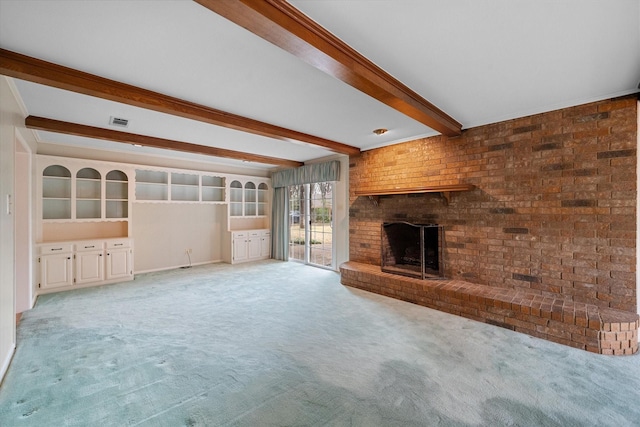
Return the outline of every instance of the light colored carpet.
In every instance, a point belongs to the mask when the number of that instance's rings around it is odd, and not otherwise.
[[[592,354],[433,310],[342,286],[337,273],[289,262],[266,261],[242,266],[219,264],[138,276],[134,282],[42,296],[34,309],[25,314],[18,328],[18,349],[0,392],[0,426],[405,426],[640,426],[640,356],[614,357]]]

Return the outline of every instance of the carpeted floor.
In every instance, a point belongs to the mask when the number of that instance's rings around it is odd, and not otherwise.
[[[135,282],[40,296],[36,308],[24,314],[18,329],[18,348],[0,392],[0,426],[385,426],[640,426],[640,356],[616,357],[596,355],[436,311],[342,286],[337,273],[289,262],[267,261],[237,266],[218,264],[136,276]]]

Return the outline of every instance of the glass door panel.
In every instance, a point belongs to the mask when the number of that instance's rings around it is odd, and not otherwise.
[[[304,217],[305,208],[304,189],[305,185],[296,185],[294,186],[289,186],[289,229],[290,233],[289,240],[289,259],[306,262],[305,252],[306,240],[305,236],[306,232]]]
[[[333,199],[333,186],[330,182],[289,186],[289,228],[290,232],[289,247],[289,258],[309,264],[330,268],[335,268],[333,261],[333,219],[332,215]]]
[[[332,208],[333,204],[332,183],[328,182],[320,183],[310,184],[310,209],[309,213],[310,219],[310,246],[309,263],[329,268],[333,267],[333,225]]]

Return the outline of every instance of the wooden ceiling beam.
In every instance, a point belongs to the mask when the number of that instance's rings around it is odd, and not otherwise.
[[[288,129],[218,110],[134,86],[101,77],[0,48],[0,74],[53,87],[134,106],[190,119],[284,141],[297,141],[321,147],[337,153],[355,155],[360,153],[360,149],[356,147]]]
[[[344,82],[412,118],[447,136],[457,136],[461,134],[461,124],[386,72],[338,38],[284,0],[194,0],[198,3],[294,55],[320,70]]]
[[[73,123],[51,119],[34,116],[28,116],[25,120],[25,126],[30,129],[46,131],[103,140],[144,146],[213,156],[258,163],[289,167],[299,167],[304,163],[291,160],[282,159],[219,148],[172,140],[118,131]]]

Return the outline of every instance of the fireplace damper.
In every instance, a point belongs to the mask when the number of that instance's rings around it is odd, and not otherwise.
[[[429,278],[443,278],[442,250],[443,232],[443,227],[436,224],[413,224],[406,222],[393,222],[391,223],[383,223],[381,235],[381,269],[385,272],[424,279]]]

